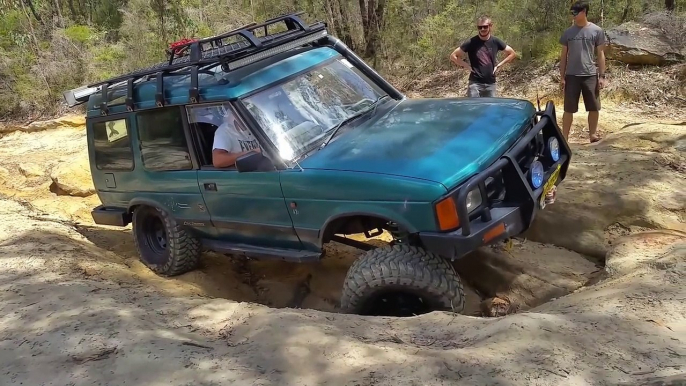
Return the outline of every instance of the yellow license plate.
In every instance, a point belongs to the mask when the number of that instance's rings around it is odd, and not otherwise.
[[[561,164],[558,164],[557,168],[555,170],[551,175],[549,179],[546,183],[543,190],[543,196],[544,196],[550,192],[553,188],[558,179],[560,170],[561,168]]]

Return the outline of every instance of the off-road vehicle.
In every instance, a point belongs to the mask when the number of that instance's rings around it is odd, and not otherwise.
[[[195,269],[203,249],[252,258],[278,259],[295,262],[315,262],[322,258],[325,244],[332,241],[354,246],[363,251],[346,276],[340,301],[342,312],[384,314],[381,304],[392,305],[385,310],[418,314],[433,310],[463,310],[464,296],[461,282],[451,262],[482,246],[503,241],[525,231],[546,203],[546,195],[564,179],[572,154],[557,124],[553,102],[538,110],[530,101],[504,98],[407,98],[339,40],[327,33],[325,22],[305,23],[297,12],[205,39],[183,41],[169,48],[167,62],[63,93],[70,106],[87,103],[87,141],[93,182],[102,204],[91,211],[95,223],[123,227],[130,223],[141,261],[159,275],[173,276]],[[217,130],[249,130],[257,141],[230,167],[213,167],[213,140]],[[355,234],[373,238],[386,230],[394,240],[382,248],[345,236]]]

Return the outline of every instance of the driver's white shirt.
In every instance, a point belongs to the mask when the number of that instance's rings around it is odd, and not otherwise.
[[[232,153],[239,153],[259,149],[259,143],[249,130],[242,130],[238,129],[226,122],[225,122],[216,130],[213,143],[213,149],[222,149]]]

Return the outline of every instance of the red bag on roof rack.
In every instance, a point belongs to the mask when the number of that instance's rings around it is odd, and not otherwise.
[[[174,56],[178,57],[183,55],[185,51],[189,48],[188,44],[197,41],[197,39],[195,39],[183,38],[183,39],[173,42],[169,45],[169,49],[167,50],[167,54],[171,54],[173,52]],[[185,46],[180,48],[177,48],[181,46]]]

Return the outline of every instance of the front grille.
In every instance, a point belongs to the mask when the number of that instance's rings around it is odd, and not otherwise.
[[[498,204],[502,202],[505,198],[506,192],[505,186],[505,182],[503,176],[503,171],[499,170],[497,173],[492,176],[488,177],[485,181],[486,195],[487,195],[489,204]]]
[[[516,155],[516,159],[519,166],[523,173],[526,174],[530,168],[531,165],[536,157],[542,155],[545,148],[543,134],[539,132],[524,148],[521,152]]]

